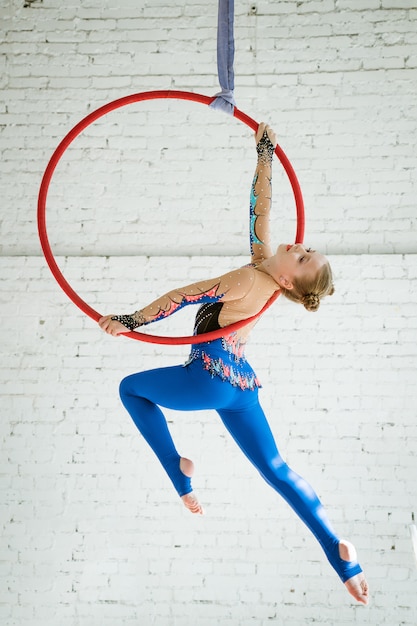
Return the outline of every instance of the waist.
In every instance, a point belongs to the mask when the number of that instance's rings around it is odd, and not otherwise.
[[[246,344],[238,338],[236,333],[231,333],[233,334],[210,341],[195,344],[192,348],[191,353],[204,353],[215,356],[220,356],[236,363],[242,362],[246,362],[245,350]]]
[[[198,360],[202,365],[203,369],[210,373],[212,377],[218,377],[236,387],[240,387],[243,390],[252,390],[261,386],[260,382],[252,368],[247,361],[244,352],[244,346],[231,342],[229,337],[212,341],[196,344],[192,349],[188,359],[184,365],[185,367]]]

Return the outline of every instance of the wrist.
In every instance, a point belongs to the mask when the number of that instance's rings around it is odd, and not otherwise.
[[[256,147],[256,149],[258,156],[258,163],[265,164],[271,164],[275,148],[268,136],[267,131],[264,132]]]
[[[129,330],[132,331],[145,323],[144,316],[140,311],[137,311],[132,314],[115,315],[110,318],[114,321],[118,321]]]

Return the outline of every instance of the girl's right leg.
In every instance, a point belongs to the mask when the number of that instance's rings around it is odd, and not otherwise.
[[[313,533],[323,548],[329,561],[347,587],[350,593],[359,601],[366,604],[368,600],[368,593],[366,581],[357,560],[356,553],[352,545],[339,539],[331,526],[324,508],[312,487],[286,464],[280,455],[268,423],[261,407],[256,398],[257,394],[253,393],[253,402],[239,408],[236,403],[234,409],[222,409],[218,412],[224,424],[240,448],[268,483],[284,498]]]

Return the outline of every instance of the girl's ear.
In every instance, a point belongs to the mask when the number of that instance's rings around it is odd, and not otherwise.
[[[288,277],[281,275],[279,278],[278,284],[288,290],[292,290],[294,286],[293,285],[293,284],[289,279]]]

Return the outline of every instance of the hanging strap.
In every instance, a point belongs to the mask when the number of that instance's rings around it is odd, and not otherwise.
[[[234,0],[219,0],[218,9],[217,51],[217,62],[219,82],[221,87],[221,92],[215,95],[215,99],[210,105],[212,108],[221,110],[229,114],[233,115],[236,104],[234,97],[234,72],[233,68],[234,56],[234,35],[233,31],[234,11]]]

